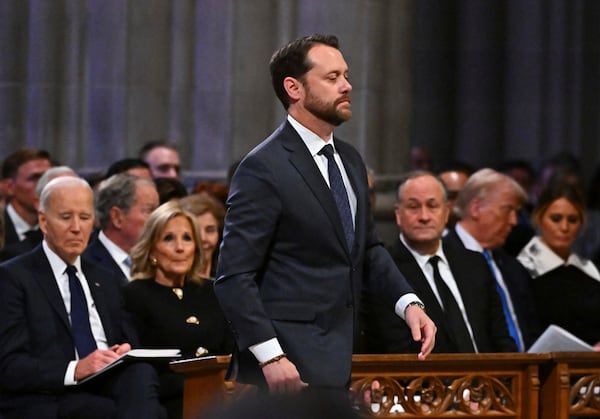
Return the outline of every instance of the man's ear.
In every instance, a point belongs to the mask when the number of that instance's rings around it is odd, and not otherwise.
[[[45,235],[47,231],[47,222],[45,214],[41,211],[38,210],[38,224],[40,229],[44,234]]]
[[[302,83],[297,79],[289,76],[284,79],[283,84],[286,91],[289,97],[291,102],[295,102],[302,98],[304,94],[304,87]]]
[[[124,219],[124,214],[121,208],[114,206],[110,208],[110,216],[111,224],[115,226],[116,228],[121,229],[123,225]]]
[[[483,203],[481,199],[477,198],[474,198],[468,205],[470,217],[476,220],[479,218],[481,210],[482,203]]]
[[[400,209],[400,204],[398,203],[397,202],[394,206],[394,211],[396,223],[399,228],[401,226]]]
[[[14,195],[14,181],[11,177],[0,180],[3,184],[3,189],[6,191],[8,199]]]

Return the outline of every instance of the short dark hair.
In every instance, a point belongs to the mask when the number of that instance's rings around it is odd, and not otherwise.
[[[183,183],[177,179],[171,178],[159,177],[161,178],[155,178],[154,180],[157,191],[159,195],[159,200],[160,204],[165,203],[173,199],[177,199],[182,198],[188,195],[188,191]]]
[[[163,147],[168,148],[174,151],[178,151],[177,147],[173,144],[165,140],[154,140],[146,143],[140,148],[138,155],[139,158],[145,161],[148,153],[152,150],[159,147]]]
[[[143,160],[139,158],[125,158],[114,162],[110,165],[108,169],[105,177],[108,178],[116,174],[124,173],[131,169],[138,168],[145,168],[150,170],[149,165]]]
[[[316,44],[323,44],[339,50],[339,45],[337,37],[333,35],[312,34],[292,41],[275,52],[271,58],[269,66],[270,68],[271,78],[274,91],[286,110],[289,108],[290,103],[289,98],[283,84],[285,77],[292,77],[298,79],[302,79],[305,74],[312,68],[313,64],[307,60],[308,51]]]
[[[400,178],[397,189],[397,194],[396,198],[398,202],[402,201],[400,197],[403,186],[410,180],[417,178],[426,176],[430,176],[436,180],[440,185],[442,189],[444,202],[447,202],[448,196],[447,188],[444,183],[438,175],[436,175],[432,172],[425,170],[420,170],[420,169],[404,173]]]
[[[50,155],[48,151],[44,150],[24,147],[18,149],[5,158],[2,164],[2,179],[14,178],[17,174],[20,167],[27,162],[34,160],[46,160],[51,161]]]

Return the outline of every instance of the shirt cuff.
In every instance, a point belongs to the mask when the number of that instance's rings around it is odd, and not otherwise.
[[[269,340],[258,344],[250,346],[249,349],[257,359],[259,363],[262,363],[272,359],[284,353],[276,337]]]
[[[67,386],[72,386],[78,384],[75,380],[75,371],[78,360],[73,360],[75,361],[70,361],[67,368],[64,379],[64,385]]]
[[[423,302],[418,298],[416,294],[412,293],[407,293],[402,296],[396,303],[395,308],[395,313],[401,318],[405,321],[405,311],[408,305],[413,302],[417,301],[421,303]]]

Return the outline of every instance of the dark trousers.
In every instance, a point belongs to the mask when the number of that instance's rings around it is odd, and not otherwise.
[[[16,396],[13,404],[11,399],[4,399],[3,404],[2,417],[6,419],[81,419],[107,419],[111,418],[128,419],[146,418],[151,419],[166,419],[165,409],[160,405],[158,395],[158,381],[156,371],[151,365],[143,363],[132,363],[118,368],[113,372],[108,373],[106,377],[98,377],[80,386],[66,388],[64,393],[58,394],[25,394]]]

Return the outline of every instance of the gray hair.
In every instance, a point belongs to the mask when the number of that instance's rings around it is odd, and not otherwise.
[[[49,181],[55,178],[62,176],[78,176],[76,172],[71,168],[67,166],[56,166],[48,169],[44,173],[39,179],[36,185],[35,192],[36,196],[39,198],[43,189]]]
[[[107,227],[110,221],[110,211],[113,206],[121,209],[126,213],[130,210],[134,203],[136,195],[136,189],[138,184],[146,184],[154,187],[154,183],[150,180],[122,173],[116,174],[101,182],[95,196],[95,208],[97,219],[101,228]]]
[[[492,191],[500,185],[508,185],[522,203],[526,202],[528,196],[523,189],[514,179],[507,175],[488,168],[483,168],[472,174],[458,194],[457,198],[455,202],[454,211],[457,216],[462,219],[468,215],[468,208],[470,203],[476,199],[486,200],[490,193]]]
[[[400,196],[401,190],[407,181],[417,178],[426,176],[430,176],[434,178],[440,185],[442,189],[443,193],[443,198],[444,202],[447,202],[447,189],[443,181],[436,175],[431,172],[424,170],[416,170],[405,173],[401,176],[397,191],[397,200],[399,203],[401,199]]]
[[[47,210],[50,198],[52,194],[56,189],[71,188],[81,187],[82,186],[86,188],[93,194],[93,192],[88,182],[83,179],[79,177],[67,176],[60,176],[51,180],[45,185],[40,194],[39,208],[41,212],[45,212]]]

